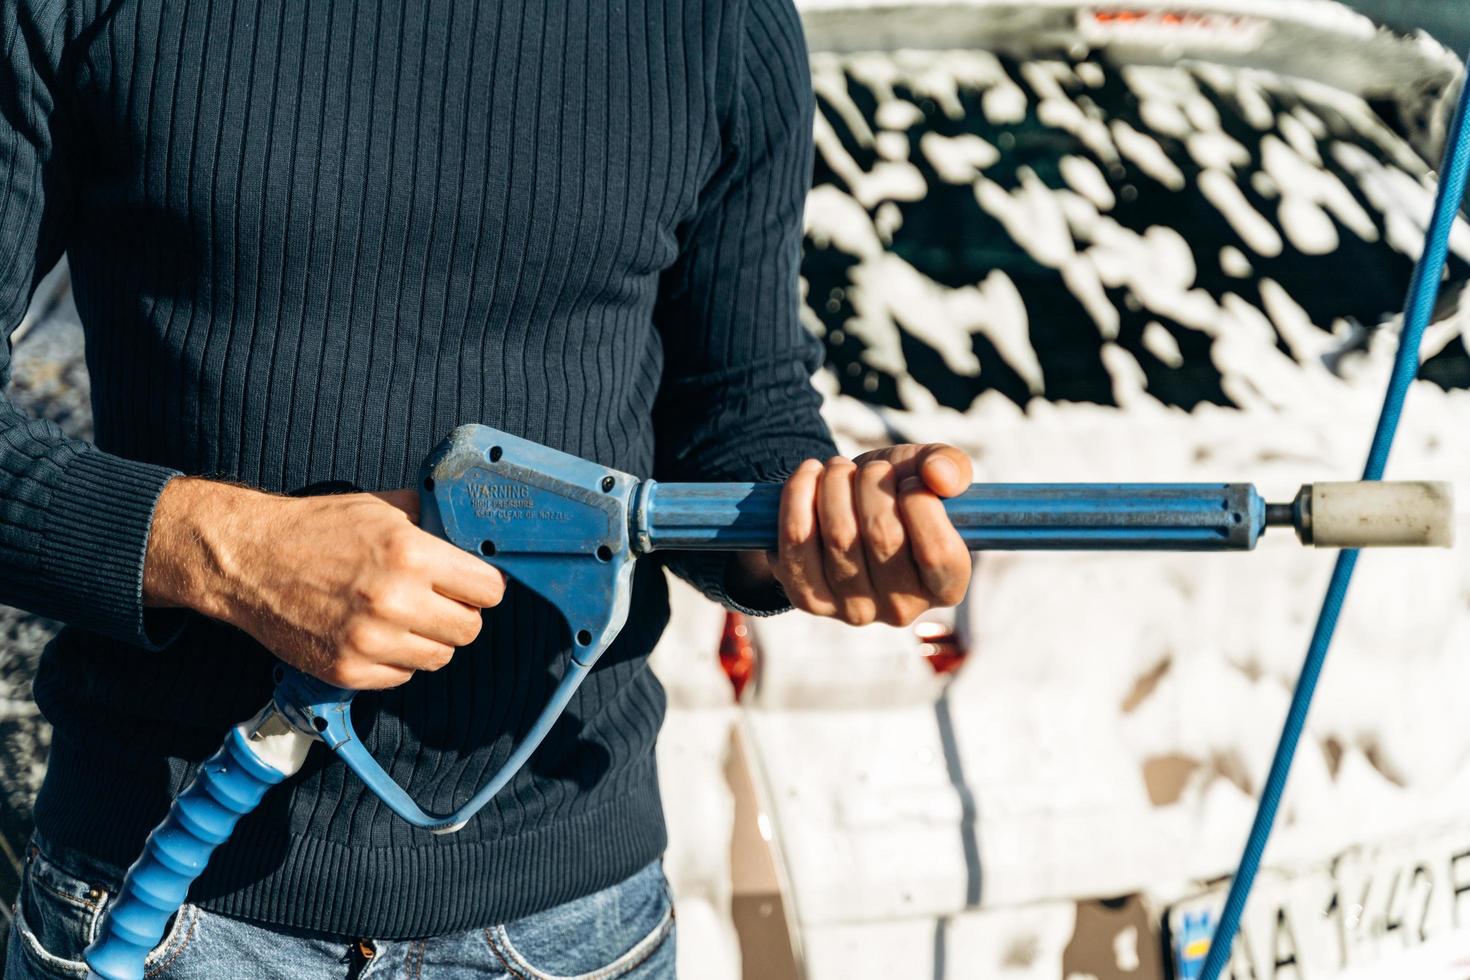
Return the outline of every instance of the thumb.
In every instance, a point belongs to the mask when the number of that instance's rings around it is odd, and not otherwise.
[[[921,449],[918,470],[928,488],[940,497],[951,497],[961,494],[972,484],[972,467],[968,456],[955,447],[943,444],[930,444]]]

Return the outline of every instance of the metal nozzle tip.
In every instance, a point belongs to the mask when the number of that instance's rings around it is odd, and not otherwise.
[[[1291,527],[1296,524],[1295,507],[1294,503],[1266,503],[1265,508],[1265,522],[1267,527]]]

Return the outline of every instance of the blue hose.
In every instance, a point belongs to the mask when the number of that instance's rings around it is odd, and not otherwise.
[[[103,922],[98,939],[84,953],[91,977],[103,980],[143,980],[147,954],[159,944],[170,918],[178,912],[193,882],[204,870],[214,849],[229,838],[240,818],[254,810],[268,790],[288,776],[260,759],[250,746],[240,725],[230,732],[221,748],[201,765],[194,779],[173,803],[166,819],[149,836],[143,853],[129,871]]]
[[[1418,372],[1421,340],[1432,318],[1449,252],[1450,238],[1470,177],[1470,82],[1464,85],[1449,135],[1436,204],[1425,247],[1410,284],[1403,328],[1388,388],[1363,474],[1365,482],[1382,479],[1408,391]],[[1337,559],[1250,833],[1203,967],[1202,980],[1217,980],[1228,963],[1241,918],[1274,823],[1301,735],[1358,557],[1357,550],[1343,550]]]

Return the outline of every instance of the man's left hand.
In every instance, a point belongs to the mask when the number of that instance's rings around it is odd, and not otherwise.
[[[806,460],[788,480],[781,496],[778,553],[769,556],[770,569],[796,608],[859,626],[876,621],[905,626],[930,608],[956,605],[966,593],[971,573],[971,557],[943,508],[941,498],[958,495],[970,486],[973,472],[968,457],[954,446],[933,444],[897,446],[865,453],[854,459]]]

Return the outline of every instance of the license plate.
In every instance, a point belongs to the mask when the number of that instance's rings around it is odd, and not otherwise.
[[[1463,980],[1470,975],[1470,825],[1458,825],[1392,841],[1356,846],[1319,865],[1263,870],[1257,879],[1233,949],[1230,969],[1223,975],[1231,980],[1360,980],[1388,977],[1422,980]],[[1200,978],[1205,957],[1228,890],[1228,882],[1174,904],[1165,912],[1164,933],[1169,939],[1177,980]]]

